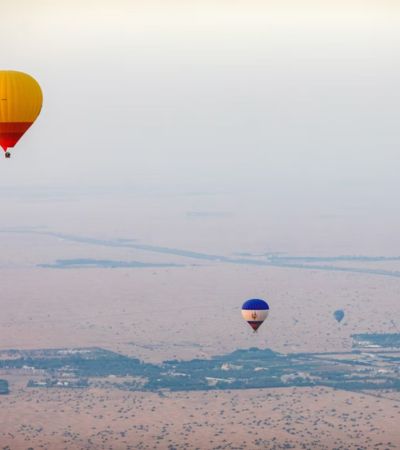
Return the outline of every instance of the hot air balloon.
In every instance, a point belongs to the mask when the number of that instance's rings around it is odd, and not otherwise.
[[[336,310],[333,315],[336,320],[336,321],[340,323],[344,317],[344,315],[345,315],[343,310]]]
[[[34,122],[41,110],[43,98],[41,88],[35,79],[26,73],[8,70],[0,70],[0,145],[5,152],[6,159],[10,157],[10,153],[8,149],[14,147],[15,145]]]
[[[242,307],[242,316],[248,323],[253,329],[256,332],[259,327],[260,327],[267,317],[269,312],[269,306],[264,300],[258,299],[250,299],[245,302]]]

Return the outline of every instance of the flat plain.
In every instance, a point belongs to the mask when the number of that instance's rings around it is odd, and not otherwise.
[[[331,219],[321,216],[310,226],[300,222],[295,237],[289,231],[289,218],[279,217],[272,224],[265,210],[254,227],[243,215],[235,216],[229,203],[221,213],[212,208],[212,200],[199,198],[194,209],[192,199],[182,201],[180,207],[169,208],[162,202],[132,199],[132,209],[145,211],[140,220],[132,213],[125,222],[126,202],[110,202],[107,208],[88,209],[88,201],[64,201],[62,214],[76,218],[67,225],[57,216],[43,218],[50,205],[38,201],[28,202],[18,224],[2,219],[0,267],[1,286],[0,349],[31,349],[99,347],[155,363],[171,359],[207,358],[251,347],[268,348],[281,353],[350,351],[352,343],[351,335],[359,333],[398,333],[399,292],[398,259],[390,242],[367,239],[380,228],[378,221],[367,224],[364,235],[357,234],[355,223],[343,241],[338,238],[344,230],[340,217]],[[1,446],[12,449],[42,448],[46,449],[209,448],[302,448],[341,449],[398,448],[400,444],[398,429],[400,399],[397,392],[343,392],[320,387],[194,392],[127,392],[115,389],[35,389],[26,387],[26,375],[2,372],[1,378],[9,380],[10,394],[0,397]],[[270,300],[270,317],[256,335],[240,318],[240,305],[248,297],[262,297]],[[286,256],[318,258],[288,266],[270,259],[275,252]],[[394,258],[390,260],[334,260],[343,255]],[[344,309],[346,318],[339,324],[332,317],[335,309]],[[27,226],[27,218],[36,207],[38,212],[37,224]],[[369,268],[386,273],[362,273]],[[75,219],[82,213],[82,223]]]

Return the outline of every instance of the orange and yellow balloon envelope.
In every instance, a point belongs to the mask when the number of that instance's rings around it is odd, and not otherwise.
[[[6,70],[0,70],[0,145],[6,153],[6,156],[9,156],[8,148],[13,147],[33,123],[41,111],[43,97],[40,86],[34,78],[27,74],[22,72]]]

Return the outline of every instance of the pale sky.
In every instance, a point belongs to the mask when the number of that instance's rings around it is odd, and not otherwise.
[[[0,51],[2,68],[20,70],[32,74],[42,86],[44,97],[43,111],[36,123],[16,147],[12,161],[0,160],[0,186],[129,186],[147,188],[194,190],[249,189],[260,190],[281,189],[346,189],[364,185],[366,189],[398,190],[400,138],[399,116],[400,70],[400,9],[397,1],[212,0],[148,0],[144,1],[106,0],[86,1],[0,0]]]

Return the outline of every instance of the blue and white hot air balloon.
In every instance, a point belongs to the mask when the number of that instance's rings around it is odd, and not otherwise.
[[[242,316],[248,323],[253,329],[256,333],[257,330],[262,324],[268,316],[269,310],[269,305],[264,300],[258,299],[249,299],[243,304],[242,309]]]

